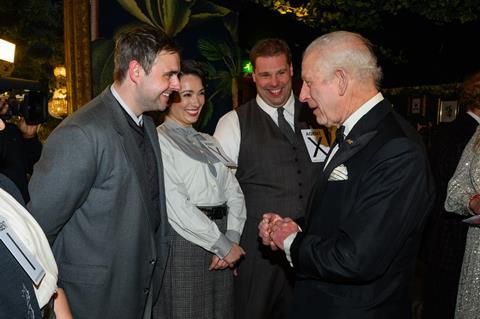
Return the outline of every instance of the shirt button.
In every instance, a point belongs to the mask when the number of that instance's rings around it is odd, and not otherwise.
[[[303,196],[301,195],[299,195],[299,199],[303,199]]]
[[[298,186],[302,186],[303,185],[301,181],[300,183],[299,181]]]
[[[301,170],[297,170],[297,173],[300,174],[301,174]]]
[[[297,162],[298,162],[298,158],[295,158],[294,161]]]

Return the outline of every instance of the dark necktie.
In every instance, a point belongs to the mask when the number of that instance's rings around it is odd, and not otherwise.
[[[342,124],[336,131],[335,141],[334,142],[330,148],[329,151],[326,156],[325,161],[327,161],[331,155],[332,152],[337,144],[340,148],[340,146],[344,141],[344,132],[345,128]]]
[[[284,113],[284,109],[283,107],[279,107],[278,109],[277,107],[278,119],[278,125],[281,131],[289,141],[292,144],[296,143],[295,142],[295,134],[292,128],[286,120],[283,113]]]
[[[336,144],[342,144],[344,140],[344,132],[345,128],[342,124],[336,131],[335,145]]]

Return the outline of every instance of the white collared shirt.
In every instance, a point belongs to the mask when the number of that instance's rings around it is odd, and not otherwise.
[[[223,115],[218,122],[214,135],[222,147],[228,157],[232,159],[237,165],[241,140],[240,126],[237,112],[234,110]],[[293,91],[284,106],[284,117],[294,131],[294,125],[295,101]],[[278,116],[277,107],[269,106],[257,93],[256,101],[260,108],[266,113],[267,113],[274,123],[278,126]]]
[[[348,136],[348,135],[357,122],[366,114],[376,105],[384,99],[383,95],[379,92],[360,107],[346,119],[342,125],[344,126],[344,136]],[[325,169],[330,161],[338,150],[339,146],[337,144],[330,154],[325,164],[324,169]]]
[[[232,171],[221,162],[212,163],[216,171],[216,177],[211,173],[208,164],[194,159],[183,151],[175,141],[176,134],[171,134],[179,125],[175,122],[167,118],[165,122],[157,128],[158,137],[163,160],[167,213],[169,222],[173,229],[181,236],[192,243],[201,247],[215,254],[222,259],[229,253],[233,242],[239,243],[246,218],[246,208],[243,194],[239,184]],[[215,223],[196,207],[203,206],[219,206],[226,202],[228,207],[227,224],[227,230],[224,235]],[[200,134],[207,140],[214,138],[205,134]],[[192,142],[193,146],[200,147],[196,142]]]
[[[143,126],[143,114],[142,114],[138,117],[136,116],[126,103],[125,103],[116,90],[115,90],[113,85],[112,84],[110,88],[112,93],[115,98],[119,103],[121,106],[134,121],[139,127]]]

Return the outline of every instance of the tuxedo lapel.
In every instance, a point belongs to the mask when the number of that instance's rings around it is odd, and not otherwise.
[[[317,202],[323,197],[323,190],[332,171],[338,166],[346,162],[366,146],[377,133],[376,129],[378,125],[391,110],[391,105],[388,101],[383,100],[374,107],[357,122],[340,146],[338,150],[318,178],[312,190],[306,214],[307,227],[308,225],[308,218],[313,206]]]

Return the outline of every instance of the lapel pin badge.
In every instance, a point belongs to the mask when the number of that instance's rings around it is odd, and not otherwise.
[[[347,139],[345,142],[350,145],[354,144],[353,143],[353,140],[351,139]]]

